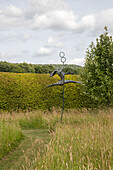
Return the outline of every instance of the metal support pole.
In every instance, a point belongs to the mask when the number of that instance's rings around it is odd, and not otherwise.
[[[64,108],[64,83],[63,85],[63,100],[62,111],[61,116],[61,120],[62,122]]]
[[[64,111],[64,79],[63,79],[63,104],[62,104],[61,122],[63,117],[63,111]],[[63,69],[64,69],[64,62],[63,62]],[[65,77],[64,78],[65,78]]]

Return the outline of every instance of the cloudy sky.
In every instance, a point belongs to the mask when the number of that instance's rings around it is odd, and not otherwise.
[[[113,0],[0,0],[0,61],[6,61],[14,63],[19,63],[24,62],[38,64],[59,64],[60,62],[59,52],[64,51],[67,59],[66,64],[74,64],[83,65],[85,56],[85,50],[90,46],[91,41],[95,42],[95,40],[100,34],[104,32],[104,26],[107,26],[109,32],[113,37]]]

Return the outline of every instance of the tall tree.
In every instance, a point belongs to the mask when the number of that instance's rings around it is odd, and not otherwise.
[[[92,42],[86,52],[86,60],[85,64],[84,69],[81,76],[84,83],[85,91],[86,94],[91,97],[91,98],[94,103],[99,105],[102,104],[110,106],[113,101],[112,102],[113,98],[113,43],[112,36],[109,36],[108,34],[107,27],[104,27],[105,31],[104,33],[100,35],[100,37],[96,39],[96,45]]]

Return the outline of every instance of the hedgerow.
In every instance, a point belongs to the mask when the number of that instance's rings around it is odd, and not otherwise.
[[[27,111],[35,110],[39,110],[39,109],[43,110],[47,109],[50,110],[54,107],[57,108],[61,108],[62,106],[62,97],[63,93],[62,86],[55,86],[49,88],[45,86],[48,85],[58,81],[60,77],[56,76],[50,78],[48,74],[44,74],[26,73],[0,73],[0,110],[5,110],[10,112],[15,111],[24,111],[29,110]],[[65,109],[85,107],[87,104],[86,100],[88,100],[81,92],[80,88],[81,84],[66,84],[65,87]],[[67,74],[66,79],[78,81],[78,76],[76,75],[68,75]]]

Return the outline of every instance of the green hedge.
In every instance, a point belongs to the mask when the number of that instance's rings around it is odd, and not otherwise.
[[[46,74],[25,73],[0,73],[0,110],[15,111],[20,111],[20,110],[24,111],[28,110],[28,111],[40,109],[47,109],[51,111],[52,107],[59,108],[57,107],[62,107],[62,86],[46,87],[46,85],[48,85],[58,81],[59,77],[58,76],[50,77]],[[86,106],[88,102],[86,102],[87,98],[81,94],[80,89],[81,84],[66,84],[65,87],[65,108],[69,109],[70,108],[78,108]],[[78,76],[74,75],[68,75],[67,74],[66,79],[73,80],[78,80]]]

